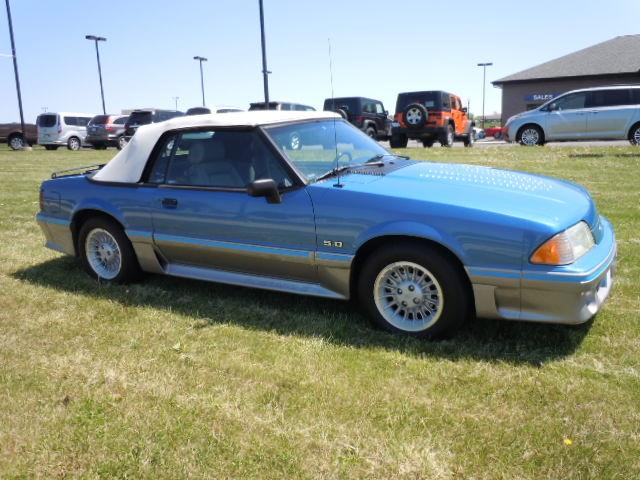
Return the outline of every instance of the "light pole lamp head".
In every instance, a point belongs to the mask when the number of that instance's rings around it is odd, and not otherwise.
[[[487,66],[491,66],[494,64],[491,62],[488,62],[484,63],[478,63],[477,66],[485,67]]]
[[[85,39],[89,40],[98,41],[105,41],[108,40],[104,37],[97,36],[93,35],[87,35],[86,34]]]
[[[195,60],[199,60],[200,62],[207,61],[207,58],[199,56],[194,56],[193,59]]]

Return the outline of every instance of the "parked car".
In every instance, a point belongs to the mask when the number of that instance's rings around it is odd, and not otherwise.
[[[250,104],[249,111],[264,110],[306,111],[316,111],[313,107],[296,103],[288,102],[270,101],[267,109],[265,102],[256,102]]]
[[[392,148],[405,148],[410,138],[421,141],[424,147],[430,147],[438,140],[443,147],[451,147],[456,139],[462,139],[465,146],[470,147],[474,144],[473,128],[475,124],[468,116],[467,108],[463,107],[460,97],[443,91],[421,91],[402,93],[398,95],[390,144]]]
[[[574,324],[584,322],[597,313],[611,290],[616,254],[613,226],[598,212],[592,198],[582,186],[548,177],[478,166],[418,162],[392,154],[336,114],[325,112],[251,112],[177,118],[140,128],[130,145],[104,166],[56,177],[41,184],[38,222],[51,249],[77,256],[88,273],[102,283],[123,283],[139,278],[141,271],[337,299],[356,298],[376,324],[391,331],[430,337],[448,334],[472,315],[501,319]],[[311,144],[293,150],[287,145],[294,131]]]
[[[477,127],[473,127],[474,137],[475,140],[480,140],[486,138],[487,135],[486,134],[485,130],[482,129]]]
[[[498,140],[502,139],[503,135],[503,127],[499,126],[495,127],[489,127],[485,128],[485,135],[488,137],[492,137],[496,140]]]
[[[48,150],[55,150],[60,146],[66,145],[69,150],[77,151],[85,145],[87,133],[87,126],[89,122],[95,115],[91,114],[68,112],[61,112],[57,113],[49,112],[41,114],[37,118],[37,143],[44,146]]]
[[[391,135],[391,127],[392,122],[389,118],[389,113],[386,111],[382,102],[378,100],[361,97],[342,97],[340,98],[331,98],[325,99],[323,109],[326,111],[332,111],[337,113],[371,137],[380,140],[387,140]]]
[[[244,110],[236,107],[224,106],[219,107],[214,107],[213,110],[207,107],[193,107],[188,109],[185,115],[191,115],[210,114],[214,112],[217,113],[223,113],[240,112]]]
[[[26,123],[24,124],[25,128],[26,140],[23,136],[22,131],[22,127],[20,123],[6,123],[4,124],[0,124],[0,143],[6,143],[14,150],[20,150],[26,145],[36,144],[37,140],[37,128],[35,124]]]
[[[139,126],[148,124],[161,122],[173,118],[184,115],[183,112],[175,110],[147,109],[139,109],[131,112],[125,124],[125,130],[124,135],[125,143],[129,141],[136,131]]]
[[[126,145],[126,141],[124,137],[125,123],[129,117],[125,115],[97,115],[92,118],[87,127],[87,133],[86,142],[94,147],[94,149],[105,149],[109,146],[114,146],[121,150]]]
[[[518,114],[508,119],[505,125],[505,139],[528,146],[541,145],[549,141],[602,140],[629,140],[632,145],[640,145],[640,86],[613,86],[584,89],[571,91],[553,99],[536,109]]]

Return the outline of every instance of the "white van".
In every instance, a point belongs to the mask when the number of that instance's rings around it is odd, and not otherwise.
[[[57,113],[47,112],[38,116],[36,124],[37,126],[38,145],[44,145],[47,150],[55,150],[62,145],[66,145],[69,150],[78,150],[84,145],[87,134],[87,124],[96,115],[92,114],[68,112],[61,112]]]

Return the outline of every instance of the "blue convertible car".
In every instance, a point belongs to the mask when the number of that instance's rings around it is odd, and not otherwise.
[[[611,290],[617,243],[610,223],[598,213],[589,193],[579,185],[541,176],[476,166],[417,162],[390,153],[333,113],[266,111],[176,118],[140,128],[127,147],[106,164],[75,174],[59,175],[41,184],[39,220],[49,248],[78,257],[90,275],[102,281],[120,283],[136,279],[142,271],[336,299],[356,298],[376,324],[395,332],[430,338],[449,332],[473,315],[502,319],[574,324],[584,322],[596,314]]]

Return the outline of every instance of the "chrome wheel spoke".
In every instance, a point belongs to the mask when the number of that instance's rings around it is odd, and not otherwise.
[[[85,240],[85,252],[88,263],[99,278],[110,280],[116,277],[120,273],[122,262],[120,248],[115,238],[107,231],[101,228],[97,228],[90,231]]]

